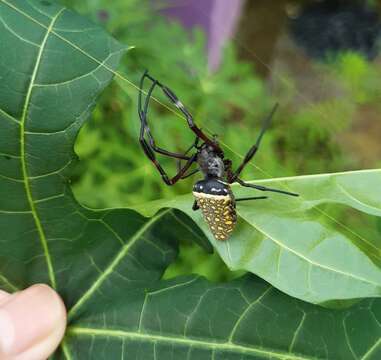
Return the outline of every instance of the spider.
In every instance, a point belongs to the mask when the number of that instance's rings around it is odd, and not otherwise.
[[[200,209],[215,239],[222,241],[227,240],[232,232],[237,222],[236,203],[242,201],[264,199],[268,196],[257,196],[236,199],[229,184],[237,183],[244,187],[248,187],[263,191],[274,192],[292,196],[300,196],[294,193],[245,182],[240,178],[240,174],[257,152],[263,136],[269,125],[278,105],[276,104],[269,115],[264,120],[263,125],[255,144],[249,150],[240,165],[233,172],[232,161],[224,158],[224,153],[218,142],[216,134],[213,138],[208,137],[195,123],[192,116],[172,90],[155,79],[145,71],[141,78],[138,102],[138,111],[141,124],[139,141],[146,155],[152,162],[159,172],[164,182],[168,185],[174,185],[180,180],[187,178],[199,171],[203,173],[204,179],[196,182],[193,188],[193,193],[195,200],[192,209],[196,210]],[[184,115],[189,127],[196,135],[194,143],[183,153],[171,152],[157,146],[147,121],[148,107],[155,87],[159,87],[165,95]],[[177,159],[178,163],[178,173],[170,178],[157,159],[155,153]],[[152,83],[149,88],[143,106],[143,87],[145,79],[149,79]],[[198,163],[198,169],[190,171],[192,163]],[[186,160],[184,165],[180,162]],[[193,154],[188,154],[193,150]]]

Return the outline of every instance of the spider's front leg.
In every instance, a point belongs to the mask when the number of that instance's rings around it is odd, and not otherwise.
[[[273,108],[271,112],[265,119],[263,122],[262,128],[260,133],[255,144],[251,147],[245,156],[242,162],[234,173],[231,174],[231,178],[228,180],[231,182],[235,182],[245,167],[251,160],[254,156],[258,150],[263,136],[266,131],[268,128],[271,122],[271,120],[278,106],[278,104],[276,104]]]
[[[139,140],[146,155],[158,170],[164,182],[168,185],[173,185],[184,176],[192,164],[196,161],[197,153],[191,156],[186,156],[186,154],[173,153],[157,147],[156,145],[147,120],[148,108],[151,97],[154,89],[159,83],[155,80],[149,89],[144,104],[144,108],[142,105],[143,84],[146,77],[150,78],[146,71],[142,77],[140,84],[140,91],[138,101],[138,112],[141,123],[140,135]],[[170,178],[157,159],[155,153],[178,159],[182,159],[187,161],[185,165],[179,169],[178,173],[174,177]],[[146,139],[147,136],[148,142]]]
[[[177,153],[168,151],[157,146],[154,139],[147,120],[148,112],[148,108],[153,91],[158,84],[158,82],[154,81],[146,94],[145,102],[144,103],[144,108],[142,105],[142,98],[144,81],[147,76],[148,78],[148,74],[149,73],[145,72],[142,77],[140,83],[140,89],[138,99],[138,112],[141,123],[140,142],[144,150],[148,145],[154,152],[167,156],[178,159],[189,160],[189,157],[184,154]],[[146,135],[148,139],[148,144],[145,138]]]
[[[185,155],[187,155],[189,151],[193,148],[198,149],[199,138],[197,137],[196,136],[195,142],[188,148],[184,154]],[[191,171],[187,174],[184,174],[181,179],[185,179],[193,175],[198,172],[199,172],[199,170],[198,168]],[[179,172],[182,167],[182,159],[178,159],[177,162],[178,170]]]
[[[193,163],[196,159],[197,154],[194,154],[178,172],[176,175],[171,178],[170,179],[166,172],[160,164],[153,153],[149,148],[147,152],[145,148],[145,152],[155,166],[158,170],[164,182],[168,185],[174,185],[178,181],[184,178],[184,176]]]
[[[159,86],[168,99],[173,103],[176,108],[180,110],[183,115],[184,115],[190,129],[195,133],[197,137],[201,139],[206,143],[214,148],[217,152],[222,154],[223,152],[222,150],[216,142],[208,137],[196,124],[191,114],[173,91],[169,88],[161,83],[151,76],[146,72],[144,76],[148,78]]]

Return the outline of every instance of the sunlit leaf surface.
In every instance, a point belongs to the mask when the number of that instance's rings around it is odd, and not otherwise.
[[[200,277],[190,276],[164,281],[160,277],[177,255],[178,238],[191,238],[205,244],[205,237],[193,221],[182,212],[169,208],[147,218],[132,210],[122,209],[94,211],[81,207],[72,196],[68,182],[68,173],[75,159],[73,146],[77,132],[95,104],[96,97],[110,81],[124,48],[97,27],[62,7],[44,1],[0,0],[0,235],[0,288],[13,292],[36,282],[46,282],[59,291],[68,309],[68,328],[64,343],[53,357],[59,359],[261,359],[376,359],[380,358],[381,304],[380,300],[366,300],[348,310],[328,310],[288,297],[252,274],[226,284],[212,284]],[[271,208],[262,213],[249,206],[240,208],[240,216],[248,221],[254,216],[265,223]],[[230,255],[235,257],[234,244],[248,231],[247,242],[260,239],[251,226],[239,230],[231,242]],[[354,194],[346,188],[356,204],[360,201],[364,211],[377,211],[377,204]],[[376,282],[370,269],[378,270],[369,265],[363,274],[367,281]],[[273,216],[281,219],[281,204],[273,208]],[[351,278],[344,278],[355,290],[360,285]],[[289,260],[288,268],[298,272],[297,262]],[[311,198],[303,207],[312,207],[318,200]],[[299,211],[296,204],[287,202],[289,208]],[[343,238],[343,256],[349,245]],[[304,192],[307,184],[298,186],[297,191]],[[189,198],[183,198],[183,204],[189,206]],[[358,254],[357,246],[353,242],[353,252]],[[242,249],[248,249],[249,243],[243,243]],[[359,263],[364,259],[357,254]],[[305,241],[311,239],[306,232]],[[271,271],[272,261],[267,262]]]
[[[320,205],[335,204],[354,210],[367,216],[381,217],[381,210],[381,170],[367,170],[333,174],[326,174],[259,181],[255,183],[274,188],[291,190],[302,195],[296,198],[270,193],[269,199],[250,202],[240,202],[237,206],[240,221],[231,238],[227,242],[215,241],[200,213],[191,210],[193,200],[191,195],[178,197],[169,201],[158,201],[136,208],[147,216],[162,207],[171,207],[179,209],[188,214],[204,231],[227,265],[234,270],[247,270],[260,276],[276,287],[289,294],[309,302],[322,304],[335,300],[354,299],[381,295],[381,238],[379,232],[368,238],[358,233],[355,228],[346,225],[346,219],[340,221],[323,209]],[[251,189],[233,186],[236,197],[246,197],[258,193]]]

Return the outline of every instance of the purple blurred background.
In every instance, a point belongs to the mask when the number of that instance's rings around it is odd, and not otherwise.
[[[207,35],[208,39],[208,58],[209,68],[213,70],[218,67],[221,57],[221,50],[226,40],[232,36],[239,18],[243,4],[243,0],[180,0],[170,3],[170,6],[162,12],[169,18],[175,19],[179,21],[187,28],[191,28],[195,26],[199,26],[203,28]]]

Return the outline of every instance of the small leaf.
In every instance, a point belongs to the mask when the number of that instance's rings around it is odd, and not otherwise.
[[[259,181],[255,183],[299,193],[300,197],[294,198],[278,194],[271,194],[269,199],[250,202],[241,202],[237,204],[237,211],[240,218],[239,224],[228,241],[223,242],[214,240],[200,212],[192,212],[191,205],[193,200],[190,195],[180,196],[170,201],[164,200],[137,207],[136,209],[147,216],[163,207],[173,207],[185,212],[202,228],[225,262],[233,270],[245,270],[260,276],[281,290],[293,296],[312,303],[322,304],[337,300],[344,300],[381,296],[381,238],[365,238],[321,209],[318,205],[329,204],[339,204],[369,215],[381,217],[381,169],[331,174],[326,174]],[[247,197],[253,194],[253,190],[232,186],[237,197]]]

